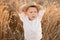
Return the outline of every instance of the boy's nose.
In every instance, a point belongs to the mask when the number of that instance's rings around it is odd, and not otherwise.
[[[32,13],[32,15],[35,15],[35,13]]]
[[[34,15],[35,15],[34,11],[33,14]]]

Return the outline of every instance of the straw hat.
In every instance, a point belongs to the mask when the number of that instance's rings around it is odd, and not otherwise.
[[[21,7],[24,12],[26,12],[27,9],[31,6],[35,6],[39,12],[40,9],[42,9],[42,6],[38,4],[34,3],[36,2],[31,2],[29,3],[28,3],[24,5]]]

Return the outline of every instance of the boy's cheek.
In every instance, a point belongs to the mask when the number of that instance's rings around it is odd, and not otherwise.
[[[37,17],[39,15],[37,14],[34,16]]]

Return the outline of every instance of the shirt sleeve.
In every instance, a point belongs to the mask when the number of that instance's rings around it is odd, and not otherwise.
[[[39,12],[38,18],[41,20],[39,21],[41,21],[44,14],[44,10],[41,9]]]
[[[21,21],[25,21],[26,19],[26,17],[24,13],[19,13],[19,18],[20,16]]]

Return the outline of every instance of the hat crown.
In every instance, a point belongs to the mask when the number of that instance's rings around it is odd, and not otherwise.
[[[34,2],[30,2],[29,4],[34,5],[38,5]]]

